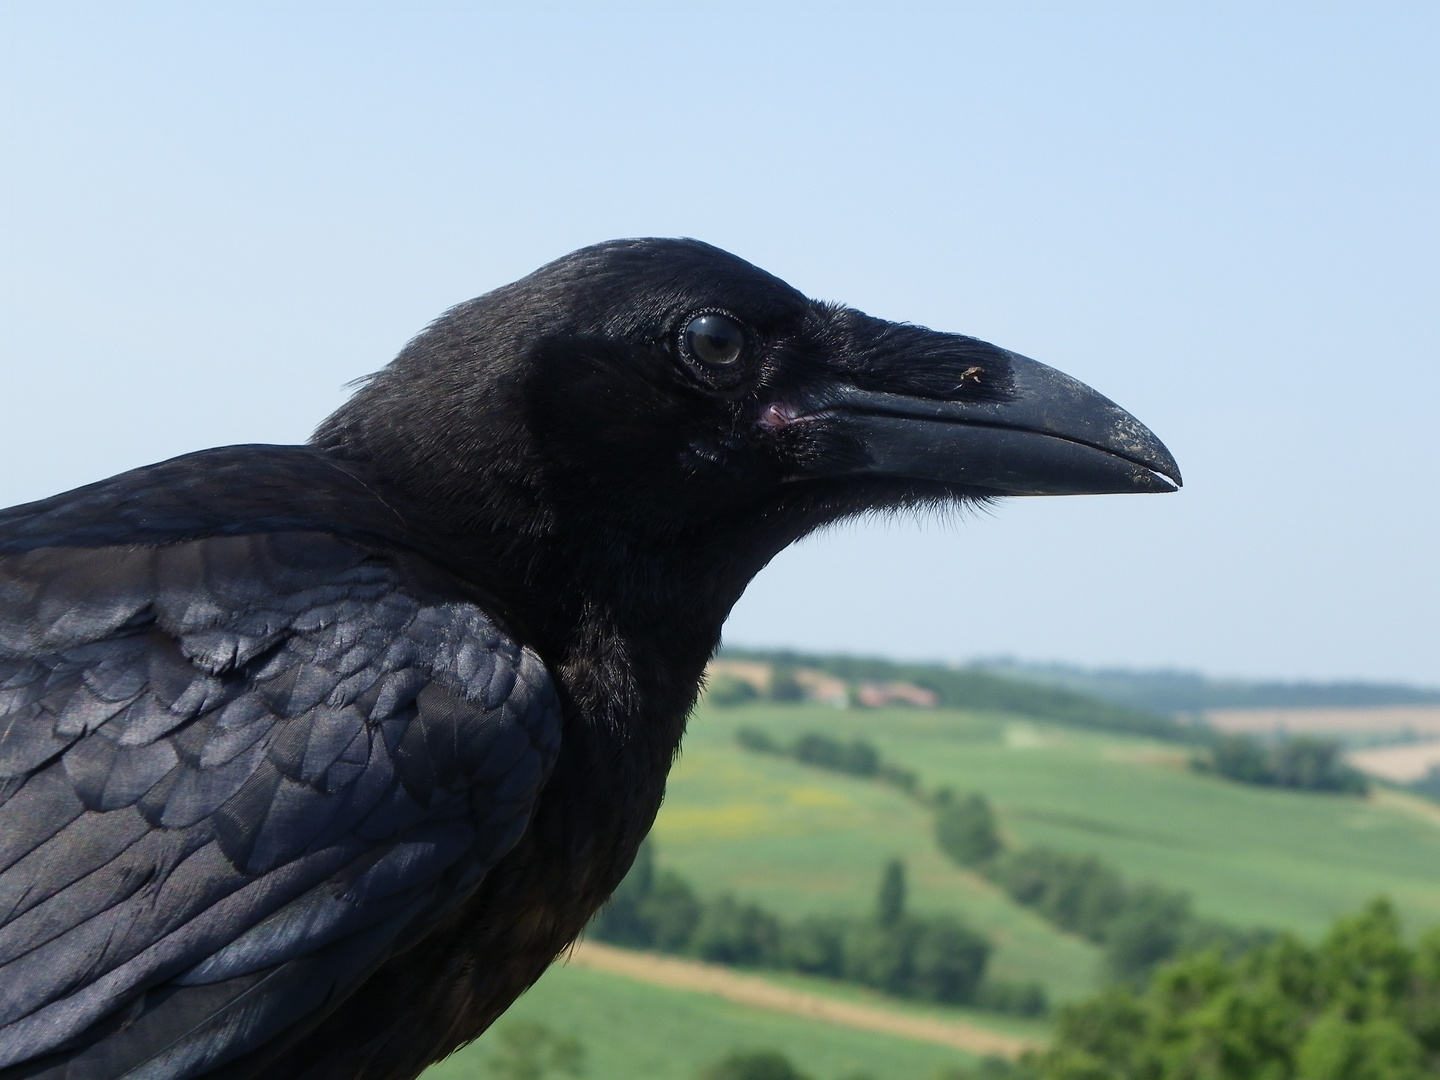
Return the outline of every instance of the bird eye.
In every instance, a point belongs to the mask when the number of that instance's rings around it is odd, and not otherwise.
[[[744,330],[736,321],[720,313],[707,313],[692,319],[684,329],[684,339],[686,347],[691,356],[702,363],[714,367],[725,368],[735,364],[739,360],[745,344]]]

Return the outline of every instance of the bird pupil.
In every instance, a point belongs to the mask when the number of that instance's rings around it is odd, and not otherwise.
[[[706,314],[693,319],[686,328],[687,343],[693,356],[703,362],[709,364],[726,365],[734,363],[738,359],[744,344],[744,333],[740,326],[727,317],[717,314]]]

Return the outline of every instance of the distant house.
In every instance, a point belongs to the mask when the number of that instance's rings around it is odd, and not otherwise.
[[[846,681],[811,668],[783,668],[783,677],[800,691],[793,700],[804,700],[844,708],[850,705],[850,690]],[[721,659],[712,661],[707,670],[707,678],[713,680],[722,676],[738,679],[752,686],[759,696],[779,698],[775,678],[775,665],[763,662]]]
[[[922,708],[935,708],[939,703],[938,695],[932,690],[906,682],[870,683],[859,684],[854,698],[859,705],[867,707],[878,707],[899,704]]]

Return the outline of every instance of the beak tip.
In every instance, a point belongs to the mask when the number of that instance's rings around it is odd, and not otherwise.
[[[1150,467],[1151,476],[1166,486],[1159,490],[1169,491],[1176,491],[1184,487],[1184,482],[1180,471],[1173,458],[1167,453],[1164,461]]]
[[[1154,444],[1156,452],[1152,455],[1152,461],[1145,463],[1153,476],[1168,485],[1160,490],[1173,491],[1183,488],[1184,482],[1178,464],[1168,449],[1156,439]]]

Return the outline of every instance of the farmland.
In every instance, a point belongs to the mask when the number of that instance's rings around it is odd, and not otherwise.
[[[940,709],[839,709],[811,704],[760,703],[723,709],[701,704],[654,832],[659,865],[686,877],[703,896],[729,891],[787,916],[870,912],[881,864],[895,855],[907,862],[913,911],[956,913],[995,942],[991,968],[997,978],[1043,983],[1053,1003],[1073,1000],[1096,990],[1102,978],[1098,947],[1062,932],[1014,903],[982,876],[953,866],[934,846],[929,810],[893,786],[812,768],[785,757],[747,752],[734,739],[739,726],[762,728],[784,743],[809,730],[872,742],[888,761],[917,772],[923,790],[982,791],[995,806],[1007,844],[1098,855],[1132,880],[1150,880],[1191,893],[1198,913],[1240,927],[1270,927],[1315,937],[1334,919],[1379,893],[1392,897],[1411,928],[1440,922],[1440,806],[1383,787],[1367,798],[1332,796],[1234,784],[1190,770],[1186,746],[1035,722],[1007,714]],[[943,1063],[964,1060],[953,1050],[744,1007],[712,997],[650,986],[601,971],[555,968],[507,1016],[538,1019],[586,1044],[589,1077],[695,1077],[701,1066],[735,1047],[781,1048],[820,1080],[862,1071],[881,1079],[931,1076]],[[1022,1035],[1043,1034],[1044,1024],[889,1002],[865,991],[795,976],[766,975],[775,981],[850,999],[864,998],[919,1015],[950,1015]],[[431,1080],[481,1076],[489,1036],[432,1072]]]
[[[1088,947],[1066,941],[995,893],[987,883],[948,864],[933,848],[926,811],[896,790],[744,751],[734,743],[738,725],[764,727],[782,740],[810,730],[871,741],[890,760],[917,772],[923,786],[982,791],[994,802],[1009,840],[1098,855],[1131,876],[1192,892],[1199,912],[1239,926],[1263,926],[1311,935],[1378,892],[1391,896],[1412,925],[1440,922],[1440,835],[1431,804],[1391,791],[1364,800],[1238,785],[1190,771],[1183,747],[1031,723],[1014,717],[943,710],[838,710],[809,706],[760,706],[698,711],[656,829],[660,858],[707,890],[730,889],[784,911],[859,911],[870,903],[878,866],[890,854],[908,859],[916,908],[957,910],[1002,943],[996,958],[1007,977],[1042,979],[1058,999],[1088,989],[1092,975]]]
[[[962,1052],[914,1040],[872,1033],[731,1003],[709,995],[679,991],[571,965],[557,965],[509,1011],[492,1032],[428,1071],[425,1080],[475,1080],[486,1075],[486,1066],[506,1025],[529,1020],[579,1040],[585,1051],[584,1076],[589,1080],[695,1080],[702,1068],[735,1049],[779,1048],[819,1080],[867,1075],[878,1080],[930,1080],[939,1069],[972,1063],[977,1059]]]

